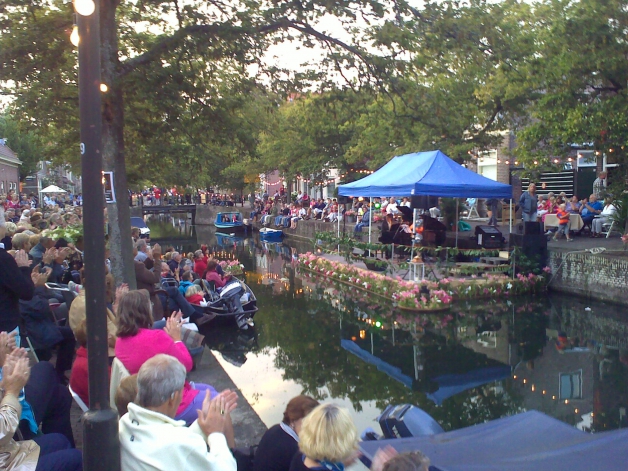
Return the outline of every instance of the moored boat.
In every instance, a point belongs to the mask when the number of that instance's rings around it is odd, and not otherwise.
[[[242,214],[239,212],[219,212],[214,223],[215,227],[224,231],[228,231],[228,233],[234,232],[245,231],[245,226],[243,220]]]
[[[204,280],[202,282],[203,290],[207,301],[207,305],[202,307],[203,311],[207,314],[214,316],[208,323],[212,325],[236,325],[240,328],[246,330],[249,325],[253,325],[252,320],[258,310],[257,305],[257,300],[254,293],[248,285],[239,279],[234,278],[219,290]]]
[[[259,230],[260,235],[260,239],[267,241],[280,241],[284,236],[283,230],[273,229],[264,227]]]

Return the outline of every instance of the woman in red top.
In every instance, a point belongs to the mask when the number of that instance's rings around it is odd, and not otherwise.
[[[166,354],[174,357],[181,362],[189,373],[194,365],[191,356],[182,340],[181,327],[182,329],[181,314],[168,317],[164,330],[153,328],[153,322],[150,299],[146,290],[137,290],[125,293],[119,302],[117,310],[118,327],[115,351],[117,358],[131,374],[136,374],[146,361],[158,354]],[[212,386],[200,383],[191,383],[186,381],[183,388],[182,400],[177,410],[175,419],[185,421],[188,426],[198,418],[197,410],[201,410],[206,391],[209,391],[212,399],[218,394]]]
[[[194,254],[194,271],[199,277],[203,277],[203,276],[207,269],[208,257],[204,254],[202,250],[197,250]]]

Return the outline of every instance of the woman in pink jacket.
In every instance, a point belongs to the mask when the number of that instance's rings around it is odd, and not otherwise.
[[[166,354],[177,358],[185,367],[188,372],[192,369],[193,363],[192,358],[181,338],[181,314],[174,315],[167,319],[165,329],[153,329],[152,309],[150,299],[146,290],[139,290],[126,292],[119,301],[117,312],[118,329],[115,350],[116,357],[121,361],[130,374],[136,374],[144,363],[149,359],[158,354]],[[212,398],[219,394],[211,385],[186,381],[183,392],[183,398],[175,416],[176,420],[184,420],[189,425],[198,418],[197,410],[201,410],[206,390],[209,390]]]

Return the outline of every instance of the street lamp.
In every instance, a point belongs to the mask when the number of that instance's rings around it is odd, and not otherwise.
[[[99,0],[74,0],[78,26],[79,100],[82,175],[83,179],[83,207],[85,285],[90,409],[83,416],[83,468],[87,471],[120,471],[120,448],[118,436],[117,414],[109,407],[108,343],[105,286],[104,194],[102,182],[101,124],[101,86]]]

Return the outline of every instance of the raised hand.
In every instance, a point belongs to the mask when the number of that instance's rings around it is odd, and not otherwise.
[[[152,250],[153,258],[158,259],[160,259],[162,254],[162,250],[160,245],[157,243],[155,243],[152,248]]]
[[[0,332],[0,368],[4,365],[6,359],[16,347],[16,338],[17,332],[15,331],[10,333],[4,332]]]
[[[29,362],[24,349],[16,349],[11,354],[6,357],[5,363],[2,369],[3,377],[1,384],[2,388],[6,391],[6,394],[11,394],[18,397],[21,391],[28,380],[30,375],[30,369]]]
[[[19,268],[20,267],[28,267],[32,264],[32,260],[29,260],[28,255],[24,250],[20,250],[18,251],[17,251],[14,258]]]
[[[221,391],[218,397],[220,396],[224,398],[225,402],[224,403],[224,408],[225,414],[230,414],[237,407],[237,403],[238,397],[237,393],[228,389]]]
[[[63,249],[58,250],[55,259],[56,264],[60,264],[70,255],[71,251],[72,250],[68,247],[61,248]]]
[[[53,260],[57,259],[58,253],[58,252],[56,248],[52,247],[48,249],[44,252],[43,259],[43,263],[46,265],[51,264]]]
[[[202,409],[197,411],[198,413],[198,424],[203,432],[208,436],[213,433],[224,433],[226,421],[225,398],[220,395],[213,399],[215,400],[210,400],[210,394],[207,389]]]
[[[165,329],[164,327],[165,332],[169,334],[172,339],[176,342],[181,340],[181,328],[182,324],[181,317],[181,312],[180,312],[172,316],[167,319]]]
[[[34,270],[31,274],[31,278],[33,282],[36,287],[43,287],[48,280],[48,278],[52,270],[48,267],[46,267],[40,272],[39,273]]]

